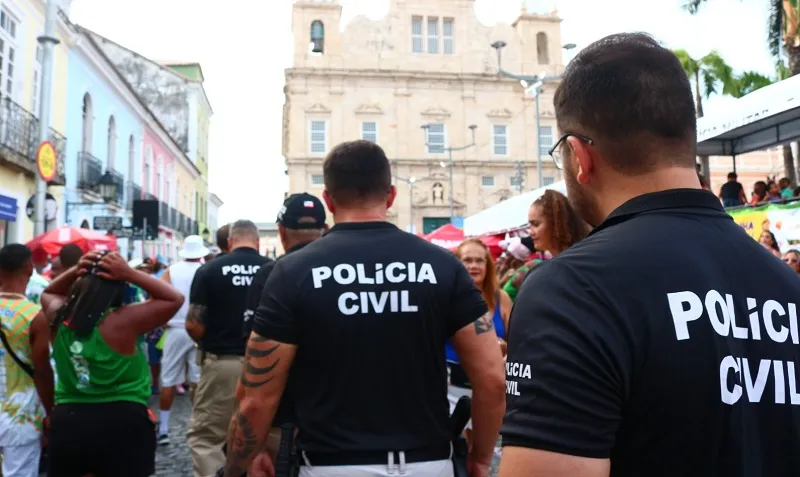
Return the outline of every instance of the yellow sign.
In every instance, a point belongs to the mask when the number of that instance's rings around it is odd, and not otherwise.
[[[757,209],[745,208],[729,212],[733,219],[738,224],[752,237],[758,241],[764,229],[769,230],[769,222],[767,218],[767,207]]]
[[[57,158],[55,149],[53,144],[49,141],[45,141],[40,144],[36,154],[37,166],[40,176],[46,182],[52,181],[56,174],[57,168]]]

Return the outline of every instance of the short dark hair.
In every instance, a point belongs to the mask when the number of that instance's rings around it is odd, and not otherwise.
[[[58,255],[62,265],[65,269],[70,268],[78,264],[83,253],[82,249],[76,244],[67,244],[62,247]]]
[[[581,133],[594,140],[597,148],[604,152],[611,166],[620,173],[634,175],[669,166],[692,167],[695,162],[696,140],[696,115],[692,91],[688,78],[676,56],[646,33],[622,33],[608,36],[589,45],[570,61],[554,96],[554,106],[558,125],[562,133]]]
[[[728,179],[736,179],[738,177],[736,172],[729,172],[727,176]]]
[[[245,236],[250,236],[250,238],[255,238],[257,241],[259,237],[258,229],[254,222],[244,219],[240,219],[231,224],[230,227],[229,236],[233,237],[234,236],[242,237]]]
[[[392,176],[390,164],[383,149],[373,142],[362,140],[340,143],[330,151],[323,163],[323,172],[325,189],[334,202],[341,205],[350,205],[385,197],[392,185]]]
[[[16,244],[8,244],[0,249],[0,271],[12,274],[21,271],[28,261],[32,259],[32,252],[26,245],[14,243]]]
[[[226,250],[228,249],[228,242],[230,231],[230,224],[225,224],[217,229],[216,234],[216,243],[221,249]]]

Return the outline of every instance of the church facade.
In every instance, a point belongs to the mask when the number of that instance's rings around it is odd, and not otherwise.
[[[389,219],[405,230],[427,233],[451,221],[458,226],[461,219],[539,185],[538,166],[542,168],[541,181],[544,186],[560,179],[560,174],[546,153],[557,138],[552,102],[555,82],[545,82],[540,93],[538,127],[534,100],[519,80],[498,76],[498,53],[491,43],[502,42],[502,69],[518,75],[555,77],[564,70],[559,17],[556,13],[536,14],[523,10],[512,24],[482,25],[475,16],[473,0],[391,0],[388,14],[377,22],[360,15],[340,29],[342,7],[336,0],[296,0],[293,9],[294,58],[292,68],[286,70],[283,121],[283,149],[291,193],[304,191],[320,196],[323,189],[322,163],[327,151],[340,142],[358,139],[374,141],[384,149],[392,162],[398,194]]]

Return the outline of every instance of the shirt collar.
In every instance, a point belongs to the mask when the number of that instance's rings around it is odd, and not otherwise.
[[[285,251],[285,255],[299,250],[312,242],[307,242],[305,243],[301,243],[294,246]]]
[[[351,230],[398,230],[396,226],[390,222],[380,221],[371,221],[369,222],[351,222],[339,223],[330,228],[325,235],[335,232]]]
[[[705,209],[704,212],[719,213],[727,215],[718,198],[711,192],[700,189],[670,189],[641,195],[633,198],[624,203],[612,212],[600,225],[593,229],[589,235],[596,233],[601,230],[625,221],[641,213],[652,212],[667,209],[677,209],[686,208]]]
[[[258,255],[259,253],[260,252],[256,249],[251,247],[239,247],[227,253],[228,254],[254,254]]]

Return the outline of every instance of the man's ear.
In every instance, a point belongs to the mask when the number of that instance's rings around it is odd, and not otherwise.
[[[331,213],[331,214],[335,214],[335,204],[331,196],[328,192],[327,190],[323,190],[323,200],[328,209]]]
[[[588,144],[581,140],[575,137],[568,137],[566,140],[570,149],[570,153],[574,162],[575,169],[573,172],[578,183],[583,185],[587,184],[594,173],[595,169],[595,162]]]

